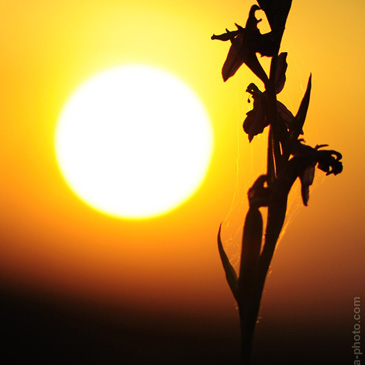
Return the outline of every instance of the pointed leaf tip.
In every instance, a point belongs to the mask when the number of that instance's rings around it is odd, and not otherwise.
[[[238,278],[235,270],[231,264],[224,250],[221,238],[221,228],[222,224],[220,224],[218,234],[217,241],[218,239],[218,247],[220,256],[222,263],[226,276],[227,281],[234,296],[237,300],[238,290]]]
[[[308,81],[307,88],[302,100],[298,111],[292,124],[292,128],[291,137],[293,141],[298,139],[299,135],[303,133],[303,127],[306,117],[309,105],[310,99],[311,90],[312,82],[312,75],[311,73]]]

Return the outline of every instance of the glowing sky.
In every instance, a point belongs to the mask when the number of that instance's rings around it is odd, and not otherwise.
[[[96,301],[110,301],[141,309],[147,301],[157,310],[184,311],[188,307],[193,313],[219,313],[222,317],[235,318],[234,305],[220,264],[216,247],[216,235],[219,224],[223,220],[223,235],[229,253],[236,265],[240,236],[240,229],[247,206],[246,191],[255,177],[264,171],[266,136],[249,143],[241,128],[245,114],[253,105],[247,103],[246,85],[257,80],[244,66],[227,84],[222,81],[220,71],[228,50],[228,44],[210,41],[211,34],[234,28],[234,22],[244,25],[252,2],[240,0],[226,1],[124,1],[3,1],[0,5],[0,84],[1,115],[0,148],[1,154],[0,205],[0,275],[3,281],[84,297]],[[363,289],[364,268],[363,264],[365,228],[362,211],[365,202],[363,161],[365,128],[363,108],[365,73],[363,65],[365,54],[363,19],[365,5],[363,1],[344,2],[293,0],[281,49],[288,52],[287,83],[279,98],[293,113],[297,111],[310,71],[313,75],[312,97],[304,130],[306,141],[312,145],[326,143],[343,154],[344,171],[340,176],[324,178],[319,170],[307,209],[301,206],[298,188],[290,210],[290,223],[275,255],[262,306],[264,315],[299,313],[304,317],[327,313],[328,318],[344,311],[348,302]],[[172,73],[188,84],[201,98],[213,122],[215,148],[209,173],[198,192],[187,202],[169,214],[154,219],[134,222],[115,219],[92,210],[75,197],[64,182],[57,167],[53,146],[55,126],[62,107],[72,92],[85,80],[104,69],[133,62],[150,64]]]

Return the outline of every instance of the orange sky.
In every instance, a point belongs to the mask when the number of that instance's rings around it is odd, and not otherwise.
[[[225,281],[216,246],[218,224],[223,221],[223,235],[233,262],[237,264],[241,223],[246,209],[246,191],[253,179],[264,171],[266,136],[259,137],[249,145],[241,127],[245,114],[251,107],[244,91],[250,82],[259,82],[243,66],[235,77],[223,84],[220,73],[229,45],[210,41],[211,34],[234,28],[234,22],[244,25],[251,2],[234,0],[229,2],[197,0],[193,1],[71,1],[53,2],[37,0],[29,2],[3,0],[0,5],[0,71],[1,129],[0,230],[0,277],[6,282],[84,298],[91,301],[103,301],[132,308],[143,308],[146,302],[159,311],[203,313],[235,318],[234,302]],[[313,73],[312,98],[304,131],[307,142],[314,145],[326,143],[343,154],[344,171],[340,176],[324,178],[320,170],[307,209],[301,206],[298,188],[289,215],[290,223],[275,255],[263,302],[263,315],[304,312],[303,317],[315,312],[319,315],[342,313],[363,288],[365,270],[363,266],[365,229],[362,213],[364,203],[363,138],[365,127],[363,112],[364,58],[363,24],[364,2],[358,0],[347,6],[345,2],[293,0],[281,49],[288,52],[287,84],[279,98],[295,114],[304,91],[309,73]],[[133,62],[144,63],[162,68],[181,78],[199,95],[211,118],[215,137],[215,148],[211,167],[202,186],[190,200],[167,215],[147,220],[129,221],[113,218],[90,209],[70,191],[60,175],[55,158],[53,142],[57,118],[68,97],[85,80],[104,69]]]

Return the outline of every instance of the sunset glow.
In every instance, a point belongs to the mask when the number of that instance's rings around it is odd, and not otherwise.
[[[242,228],[248,207],[247,192],[259,174],[266,174],[267,148],[267,130],[250,142],[241,127],[248,112],[253,109],[253,98],[245,91],[252,82],[263,92],[264,84],[243,64],[227,82],[223,82],[221,71],[231,43],[210,40],[212,35],[237,30],[235,23],[244,27],[251,7],[256,1],[169,1],[165,0],[45,1],[4,1],[0,4],[1,85],[0,182],[0,279],[16,291],[26,287],[32,292],[52,293],[125,307],[124,313],[170,313],[184,321],[190,315],[208,320],[214,327],[218,318],[226,326],[237,326],[237,312],[220,263],[217,245],[217,229],[222,222],[222,240],[234,267],[238,269]],[[363,156],[365,125],[362,107],[364,95],[364,1],[342,2],[293,0],[280,50],[287,53],[286,85],[277,98],[295,115],[305,92],[308,79],[312,73],[312,92],[304,130],[307,145],[326,144],[343,154],[344,172],[335,178],[317,171],[307,207],[302,207],[300,185],[289,195],[289,214],[283,235],[273,261],[263,304],[263,322],[268,318],[300,319],[312,331],[310,318],[325,319],[336,324],[338,316],[351,316],[351,300],[358,295],[365,268],[363,264],[365,228],[362,209],[365,203]],[[258,28],[264,33],[270,28],[263,10],[257,10]],[[268,57],[260,57],[265,72],[270,73]],[[321,329],[330,327],[318,320]]]
[[[198,98],[185,84],[169,73],[150,67],[133,65],[110,69],[86,81],[72,96],[61,113],[56,135],[56,154],[62,172],[69,185],[79,197],[92,206],[102,211],[119,217],[140,218],[161,214],[173,208],[189,197],[199,186],[206,173],[212,153],[212,132],[207,114]]]

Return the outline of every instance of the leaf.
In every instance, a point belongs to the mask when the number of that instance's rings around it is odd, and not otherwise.
[[[275,168],[274,156],[273,147],[273,139],[271,126],[269,130],[268,145],[268,149],[267,154],[268,152],[267,161],[267,174],[268,178],[267,182],[269,186],[274,183],[275,179],[276,179]]]
[[[221,239],[221,225],[220,225],[218,233],[218,246],[219,252],[223,267],[225,271],[227,281],[233,294],[237,301],[238,295],[238,280],[237,275],[226,254],[224,250],[223,245]]]
[[[292,123],[291,128],[291,140],[293,141],[297,140],[298,136],[302,133],[303,127],[306,117],[309,105],[311,89],[311,78],[312,76],[310,75],[308,82],[307,88],[296,116],[295,117]]]
[[[251,207],[247,213],[244,228],[242,241],[241,262],[239,280],[239,284],[240,292],[243,296],[247,295],[256,267],[260,255],[263,229],[263,223],[260,211],[256,208]],[[266,182],[266,176],[264,176],[265,180]]]

